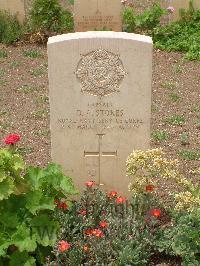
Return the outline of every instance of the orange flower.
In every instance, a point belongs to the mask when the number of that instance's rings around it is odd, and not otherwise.
[[[68,205],[67,204],[63,202],[62,204],[61,202],[61,208],[64,210],[68,209]]]
[[[104,233],[99,229],[93,229],[92,232],[93,235],[100,238],[103,237],[104,237]]]
[[[84,184],[88,187],[92,187],[95,183],[94,181],[89,181]]]
[[[152,192],[154,189],[155,188],[154,185],[147,185],[145,189],[146,189],[147,192]]]
[[[93,233],[93,229],[87,229],[82,232],[86,235],[92,235]]]
[[[84,216],[88,213],[87,212],[86,210],[80,210],[79,213],[80,214]]]
[[[154,209],[150,210],[150,215],[151,215],[157,218],[161,216],[161,211],[158,209]]]
[[[108,193],[108,197],[111,198],[116,197],[117,196],[117,192],[116,191],[112,191]]]
[[[108,227],[108,223],[105,221],[101,221],[99,224],[100,227],[103,228],[107,228]]]
[[[118,204],[121,204],[126,202],[126,198],[124,197],[118,197],[116,200],[117,205]]]
[[[64,210],[68,209],[68,205],[67,204],[56,199],[54,200],[54,204],[56,204],[59,209],[63,209]]]
[[[89,250],[89,249],[88,245],[84,245],[83,248],[84,252],[88,252]]]
[[[63,240],[59,242],[58,248],[60,252],[63,252],[67,250],[71,247],[71,244]]]

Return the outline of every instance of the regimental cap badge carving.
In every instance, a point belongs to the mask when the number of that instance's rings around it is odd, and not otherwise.
[[[81,82],[82,92],[84,92],[94,96],[106,96],[119,91],[120,85],[124,78],[127,73],[125,71],[121,60],[119,56],[113,53],[103,49],[100,49],[93,51],[81,56],[82,57],[79,62],[75,73],[78,80]]]

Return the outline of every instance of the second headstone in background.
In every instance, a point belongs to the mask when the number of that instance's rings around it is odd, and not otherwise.
[[[81,32],[97,30],[103,30],[122,31],[122,21],[121,17],[122,5],[120,0],[75,0],[74,7],[74,17],[75,31],[77,32]]]

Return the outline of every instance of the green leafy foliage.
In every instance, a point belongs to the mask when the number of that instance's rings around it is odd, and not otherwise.
[[[30,255],[26,252],[21,252],[18,251],[14,252],[11,256],[11,257],[9,265],[12,266],[16,266],[16,262],[19,264],[17,265],[30,266],[35,266],[35,259],[33,257],[29,256]]]
[[[133,8],[129,7],[126,7],[123,12],[122,17],[123,15],[123,22],[125,25],[125,30],[128,32],[135,32],[152,31],[155,27],[159,25],[161,16],[167,12],[159,6],[161,5],[155,4],[151,7],[152,8],[145,10],[142,14],[138,15],[135,15]]]
[[[17,20],[17,18],[9,13],[4,11],[0,11],[0,42],[4,43],[5,44],[12,44],[19,40],[22,37],[23,33],[23,28],[19,23]]]
[[[161,8],[159,4],[155,4],[149,9],[145,10],[142,14],[137,16],[136,19],[136,26],[142,30],[152,30],[157,26],[159,25],[161,16],[167,12],[162,8]]]
[[[160,252],[164,252],[171,255],[181,256],[183,259],[183,265],[192,265],[196,266],[200,264],[200,240],[199,242],[200,236],[200,209],[197,209],[191,213],[184,213],[175,217],[173,221],[171,226],[164,230],[158,230],[156,239],[155,244]]]
[[[39,167],[25,166],[22,157],[16,153],[16,147],[10,144],[9,148],[0,149],[0,236],[0,266],[2,261],[3,265],[18,265],[33,266],[45,259],[39,251],[43,246],[43,253],[50,254],[51,248],[55,244],[59,231],[59,225],[52,215],[56,207],[54,201],[55,197],[59,197],[63,199],[69,198],[70,195],[77,193],[70,177],[65,176],[62,172],[60,166],[53,164],[48,165],[45,169],[40,169]]]
[[[32,7],[30,14],[30,23],[31,31],[44,31],[61,33],[64,32],[71,32],[73,29],[73,19],[72,15],[69,11],[63,10],[58,0],[35,0]]]
[[[123,22],[125,25],[125,30],[130,33],[130,32],[134,32],[136,27],[136,18],[134,12],[134,10],[130,7],[128,7],[124,9],[123,14]]]
[[[181,17],[180,21],[175,22],[163,27],[157,27],[153,32],[153,38],[156,49],[157,48],[168,51],[180,51],[186,53],[185,58],[192,60],[200,60],[200,10],[195,11],[191,6],[190,9],[187,11],[182,10]]]

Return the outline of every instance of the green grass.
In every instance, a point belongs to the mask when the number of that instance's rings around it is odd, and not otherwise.
[[[161,83],[161,87],[167,89],[173,90],[176,86],[175,84],[169,81],[164,81],[166,82]]]
[[[44,74],[44,70],[41,68],[36,68],[31,70],[31,75],[35,76],[36,77],[42,76]]]
[[[5,70],[1,68],[0,69],[0,78],[5,74]]]
[[[40,88],[36,86],[32,86],[24,85],[16,89],[17,92],[21,92],[22,93],[27,94],[39,91],[40,89]]]
[[[2,80],[1,78],[0,83],[0,85],[3,86],[4,86],[9,82],[6,80]]]
[[[169,139],[169,135],[166,131],[160,130],[156,130],[158,131],[154,131],[152,134],[152,136],[153,140],[161,142],[166,140]]]
[[[180,65],[174,65],[173,68],[174,73],[182,73],[183,69],[184,68]]]
[[[198,119],[196,123],[196,128],[199,129],[200,129],[200,119]]]
[[[23,55],[30,58],[37,58],[42,56],[42,54],[37,50],[25,50],[27,51],[23,51]]]
[[[29,154],[33,153],[34,149],[31,147],[21,147],[17,148],[17,153],[18,151],[20,155],[21,154],[23,156],[27,154]]]
[[[10,111],[8,110],[3,110],[1,111],[0,112],[0,116],[9,115],[10,115]]]
[[[43,64],[43,66],[47,68],[48,66],[48,61],[45,61]]]
[[[173,115],[175,116],[172,116],[168,118],[167,118],[166,122],[167,122],[172,125],[181,125],[185,123],[185,119],[184,116],[177,115]]]
[[[200,150],[198,151],[183,150],[178,152],[178,156],[185,160],[200,160]]]
[[[34,133],[34,134],[39,137],[48,137],[50,133],[50,130],[40,130]]]
[[[177,94],[175,93],[171,93],[168,95],[170,99],[174,102],[176,102],[180,101],[181,97]]]
[[[10,128],[12,124],[9,122],[0,122],[0,129],[3,130],[1,129],[5,130],[9,128],[9,126]]]
[[[0,58],[5,58],[9,55],[8,54],[6,51],[2,50],[0,50]]]
[[[187,132],[183,132],[180,136],[180,140],[182,145],[186,145],[189,144],[189,133]]]
[[[49,100],[48,96],[44,95],[39,96],[36,100],[36,103],[47,103]]]
[[[13,61],[13,63],[12,61],[10,65],[12,68],[16,68],[20,66],[21,64],[21,62],[19,61]]]
[[[197,105],[193,107],[192,110],[194,112],[200,113],[200,105]]]
[[[39,110],[32,113],[32,116],[36,119],[40,119],[45,118],[48,114],[48,110],[42,109],[43,110]]]
[[[152,105],[151,108],[151,112],[153,112],[154,113],[159,111],[159,109],[156,105]]]

